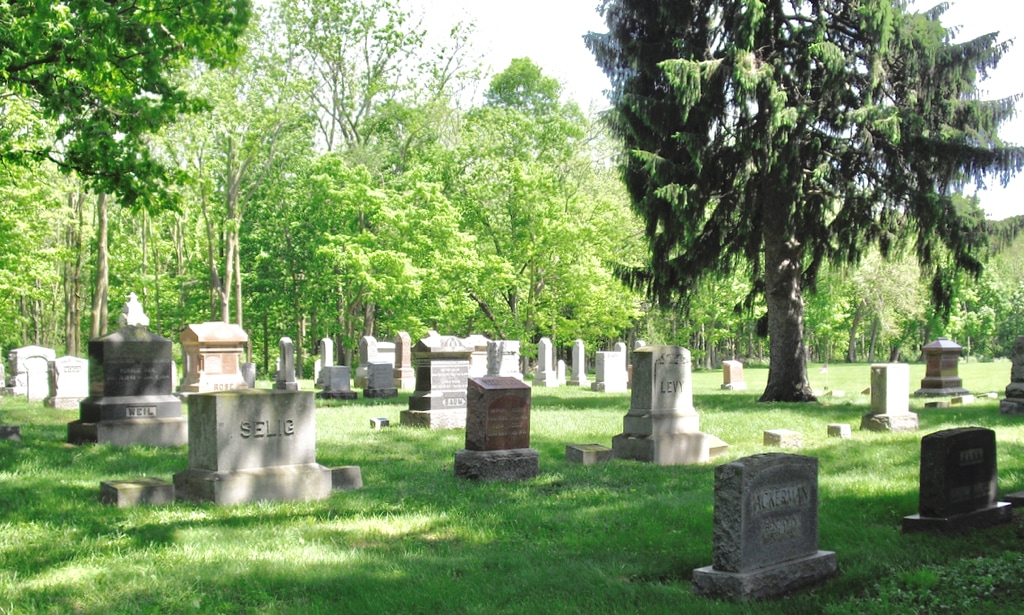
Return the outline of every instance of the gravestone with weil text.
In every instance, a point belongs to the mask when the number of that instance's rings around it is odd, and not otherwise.
[[[1012,521],[1012,508],[1009,502],[998,502],[996,448],[995,431],[979,427],[964,427],[938,431],[924,436],[921,441],[920,484],[918,514],[903,517],[903,532],[929,531],[954,532],[987,527]]]
[[[613,438],[612,443],[615,458],[636,460],[663,465],[689,464],[705,462],[726,450],[728,445],[717,437],[701,432],[699,417],[694,407],[690,352],[685,347],[654,345],[641,348],[634,352],[634,379],[629,410],[623,420],[623,432]]]
[[[88,342],[89,362],[89,396],[79,404],[80,419],[68,424],[68,443],[79,444],[90,442],[107,443],[117,446],[143,445],[156,446],[180,446],[187,442],[187,422],[183,416],[181,401],[173,395],[172,341],[152,333],[142,325],[126,325],[114,332]]]
[[[693,590],[698,595],[739,600],[769,598],[819,583],[837,573],[835,552],[818,550],[818,463],[816,458],[782,453],[768,453],[743,458],[715,468],[712,565],[694,570],[692,577]]]
[[[516,378],[495,376],[468,379],[465,449],[455,453],[455,476],[463,478],[486,480],[522,480],[534,477],[539,473],[539,453],[530,447],[530,428],[531,388]]]

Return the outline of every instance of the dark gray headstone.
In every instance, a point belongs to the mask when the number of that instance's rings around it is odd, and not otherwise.
[[[466,420],[466,395],[470,356],[474,349],[466,345],[460,338],[452,336],[430,336],[419,341],[413,348],[412,354],[416,372],[416,384],[414,393],[409,397],[409,409],[400,414],[401,425],[422,426],[432,428],[464,428]]]
[[[799,455],[769,453],[744,458],[716,467],[715,476],[713,565],[695,570],[693,577],[694,591],[699,594],[739,599],[771,597],[818,582],[836,573],[835,553],[818,550],[818,514],[817,459]]]

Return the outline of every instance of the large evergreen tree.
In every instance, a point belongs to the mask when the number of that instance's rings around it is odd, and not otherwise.
[[[606,0],[603,9],[609,33],[588,35],[587,43],[612,81],[612,122],[628,150],[623,172],[636,211],[645,219],[652,260],[646,268],[625,273],[632,283],[664,301],[684,296],[701,278],[731,271],[745,260],[753,264],[754,292],[766,295],[771,365],[763,401],[812,401],[806,373],[802,289],[812,286],[823,261],[854,262],[874,242],[886,253],[913,241],[918,259],[934,276],[935,299],[943,303],[951,269],[981,270],[976,254],[983,238],[980,212],[959,210],[951,196],[963,185],[993,177],[1006,181],[1024,163],[1024,150],[1001,142],[997,128],[1013,114],[1015,99],[981,100],[976,84],[1009,48],[993,33],[959,44],[939,22],[945,3],[923,13],[906,13],[900,0]]]

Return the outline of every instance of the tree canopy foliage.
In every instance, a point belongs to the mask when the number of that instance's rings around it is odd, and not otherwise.
[[[953,273],[961,269],[978,275],[985,234],[981,211],[952,198],[964,184],[1007,179],[1024,164],[1024,149],[1001,142],[998,126],[1013,115],[1016,99],[982,100],[977,85],[1010,46],[992,33],[967,42],[952,42],[951,31],[939,22],[947,4],[924,12],[905,12],[904,3],[891,0],[790,1],[786,0],[607,0],[602,7],[610,32],[590,35],[587,42],[612,82],[613,111],[609,120],[627,148],[623,174],[635,209],[645,221],[651,259],[646,266],[624,272],[628,282],[665,302],[682,297],[703,277],[727,274],[749,264],[753,293],[766,295],[771,374],[762,401],[813,400],[807,379],[802,290],[813,287],[824,262],[856,263],[873,244],[887,257],[911,245],[920,263],[931,271],[933,298],[942,311],[951,307]]]
[[[155,198],[168,180],[178,179],[150,150],[148,139],[162,126],[176,119],[179,114],[203,109],[201,101],[190,96],[170,79],[173,69],[195,59],[212,67],[231,60],[238,51],[237,40],[246,27],[250,13],[250,0],[214,0],[203,2],[141,0],[125,3],[100,0],[70,0],[66,2],[0,2],[0,108],[6,108],[12,95],[28,99],[42,118],[56,125],[48,142],[0,141],[0,159],[6,163],[21,163],[30,158],[51,160],[64,170],[80,173],[94,190],[117,194],[124,204],[152,207],[168,203]],[[7,122],[0,118],[0,132]]]

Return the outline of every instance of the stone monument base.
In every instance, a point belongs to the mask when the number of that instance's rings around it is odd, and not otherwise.
[[[79,404],[86,398],[82,397],[48,397],[44,399],[44,406],[52,408],[66,410],[79,410]]]
[[[925,517],[918,514],[903,517],[902,529],[903,533],[922,532],[956,533],[969,530],[982,529],[1012,521],[1012,506],[1010,502],[1000,501],[991,507],[947,517]]]
[[[1024,399],[1008,398],[1000,400],[999,411],[1002,414],[1024,414]]]
[[[107,481],[101,482],[100,491],[100,499],[102,503],[114,505],[118,507],[127,507],[145,504],[150,505],[160,505],[173,503],[175,499],[174,485],[163,480],[152,478],[118,481]]]
[[[360,466],[340,466],[331,468],[332,482],[332,490],[341,491],[360,489],[363,485]]]
[[[563,383],[558,379],[556,370],[543,373],[538,373],[532,383],[532,386],[537,387],[558,387]]]
[[[136,445],[165,447],[186,445],[188,441],[187,419],[184,417],[168,418],[131,419],[88,423],[78,420],[68,423],[68,444],[86,444],[90,443],[107,444],[114,446],[129,446]]]
[[[583,444],[581,445],[567,445],[565,452],[565,461],[572,463],[579,463],[586,466],[608,461],[614,458],[612,449],[599,444]]]
[[[1002,499],[1011,504],[1014,508],[1024,507],[1024,490],[1004,495]]]
[[[728,444],[715,436],[701,432],[682,433],[650,436],[638,436],[623,433],[613,437],[612,442],[613,455],[617,459],[627,459],[653,463],[660,465],[671,465],[703,463],[726,451]]]
[[[692,576],[692,585],[694,593],[701,596],[743,600],[770,598],[783,595],[801,588],[817,584],[835,575],[837,571],[835,552],[819,551],[815,554],[748,572],[738,573],[719,571],[710,566],[694,569]]]
[[[723,390],[734,390],[738,391],[747,390],[748,386],[747,382],[737,382],[731,383],[722,384],[720,388]]]
[[[400,412],[400,426],[425,427],[431,429],[464,429],[466,425],[466,408],[445,410],[405,410]]]
[[[454,469],[456,477],[489,481],[514,481],[523,480],[535,477],[539,474],[539,452],[531,448],[522,448],[488,451],[462,450],[456,452]]]
[[[970,394],[967,389],[960,387],[944,387],[940,388],[921,388],[914,392],[914,397],[949,397]]]
[[[619,393],[627,392],[628,387],[625,383],[619,384],[610,384],[606,382],[593,382],[590,386],[591,390],[596,392]]]
[[[350,391],[321,391],[316,393],[315,396],[318,399],[329,399],[354,400],[358,398],[358,395],[356,391],[348,390]]]
[[[397,397],[398,392],[397,388],[379,388],[375,389],[363,389],[363,395],[364,399],[385,399]]]
[[[861,430],[900,432],[907,431],[916,431],[918,428],[918,417],[916,413],[908,412],[907,413],[885,414],[874,414],[870,413],[863,415],[861,425]]]
[[[591,384],[588,378],[584,377],[579,377],[581,378],[575,379],[570,378],[565,385],[570,386],[590,387]]]
[[[194,502],[208,501],[225,505],[246,503],[264,500],[285,501],[326,499],[332,491],[332,470],[319,464],[309,464],[238,470],[231,472],[219,472],[189,469],[174,474],[173,479],[178,500]]]

